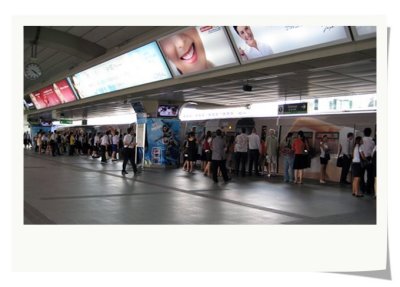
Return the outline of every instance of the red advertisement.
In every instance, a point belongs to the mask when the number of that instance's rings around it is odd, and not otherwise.
[[[44,88],[41,89],[30,94],[30,97],[37,109],[41,109],[50,107],[69,102],[77,100],[74,94],[67,81],[64,79]]]

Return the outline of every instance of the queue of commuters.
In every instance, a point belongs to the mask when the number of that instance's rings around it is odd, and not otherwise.
[[[290,131],[279,145],[275,129],[268,130],[268,135],[263,135],[260,139],[254,127],[250,134],[246,134],[246,129],[242,128],[240,133],[235,136],[226,136],[223,145],[224,152],[221,152],[221,140],[224,136],[220,129],[213,134],[209,130],[199,144],[201,148],[201,169],[205,176],[209,176],[217,183],[216,175],[222,176],[225,181],[230,180],[229,175],[242,176],[260,175],[264,174],[269,177],[277,175],[278,153],[283,159],[283,181],[287,183],[303,184],[304,170],[310,167],[313,150],[304,132],[300,130],[295,134]],[[353,189],[353,195],[359,197],[365,194],[376,196],[375,182],[376,174],[376,142],[371,137],[371,129],[367,127],[364,131],[364,137],[357,137],[354,143],[354,133],[348,133],[346,139],[340,142],[337,156],[342,160],[340,182],[343,185],[351,184]],[[327,166],[332,157],[327,135],[323,135],[319,142],[319,162],[320,166],[319,179],[320,184],[327,184]],[[196,149],[197,141],[194,133],[190,131],[184,144],[184,170],[192,173],[197,160]],[[215,156],[212,155],[215,149],[219,150]],[[351,182],[347,180],[350,171]],[[364,183],[364,174],[368,181]]]
[[[183,144],[183,169],[190,173],[194,172],[197,160],[201,160],[201,169],[204,175],[212,178],[216,183],[220,175],[226,183],[230,180],[230,175],[243,176],[260,175],[264,174],[269,177],[277,175],[278,154],[283,157],[283,181],[287,183],[303,184],[304,170],[310,166],[312,148],[304,134],[300,129],[295,135],[290,131],[279,145],[275,129],[268,130],[268,135],[264,134],[260,137],[254,127],[249,135],[243,127],[241,133],[235,136],[226,135],[218,128],[214,134],[209,130],[201,140],[196,139],[196,135],[194,131],[188,133]],[[47,132],[39,131],[32,140],[28,132],[24,132],[24,148],[32,148],[36,153],[55,156],[66,155],[87,155],[93,158],[101,158],[101,163],[106,164],[109,159],[113,162],[123,158],[122,175],[128,174],[126,167],[129,161],[134,173],[137,174],[137,167],[135,163],[136,138],[132,128],[128,128],[127,133],[123,134],[111,129],[104,132],[92,132],[88,133],[78,129],[74,130]],[[367,195],[376,196],[376,139],[371,138],[372,128],[364,128],[364,137],[358,136],[354,138],[354,134],[349,132],[346,138],[340,141],[337,155],[341,163],[340,185],[352,185],[352,195],[356,197]],[[331,158],[331,153],[327,135],[323,135],[319,143],[320,183],[325,185],[327,177],[327,165]],[[201,155],[197,152],[201,148]],[[351,180],[347,180],[350,174]]]

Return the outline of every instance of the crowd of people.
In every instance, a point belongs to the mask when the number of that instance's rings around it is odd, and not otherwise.
[[[63,131],[45,132],[41,130],[31,139],[30,133],[24,132],[24,147],[27,149],[32,149],[40,155],[45,154],[55,156],[70,155],[68,156],[85,155],[95,159],[101,158],[100,163],[105,164],[110,160],[113,162],[123,159],[122,175],[127,174],[126,167],[127,163],[130,162],[135,173],[138,171],[135,163],[135,153],[136,139],[132,128],[128,128],[127,133],[121,134],[115,129],[110,129],[104,132],[89,132],[79,129],[72,129],[65,130]]]
[[[189,132],[183,144],[183,170],[193,174],[196,161],[201,160],[201,171],[207,176],[218,182],[217,174],[222,176],[225,182],[229,181],[231,175],[244,177],[254,175],[258,176],[265,175],[270,178],[277,175],[278,154],[283,158],[283,181],[287,183],[303,184],[304,170],[310,167],[313,149],[305,136],[304,132],[300,130],[296,134],[289,132],[280,144],[274,129],[270,129],[267,135],[258,136],[255,127],[249,135],[244,127],[239,135],[233,136],[224,136],[221,130],[217,130],[213,136],[210,130],[202,139],[197,140],[194,132]],[[363,137],[356,137],[354,142],[354,133],[348,133],[347,138],[340,142],[337,157],[342,161],[340,180],[341,185],[352,185],[352,194],[358,198],[366,194],[376,197],[376,186],[375,182],[376,172],[376,139],[371,138],[371,128],[365,128]],[[323,135],[319,141],[320,184],[327,184],[327,166],[331,158],[331,152],[328,142],[328,135]],[[202,146],[199,158],[198,146]],[[350,174],[351,182],[347,180]]]
[[[209,130],[202,139],[197,139],[195,132],[191,131],[187,135],[182,145],[183,163],[183,170],[193,174],[197,160],[201,161],[201,170],[204,175],[211,178],[217,183],[220,175],[226,183],[231,180],[231,176],[242,177],[254,175],[272,177],[277,176],[278,155],[283,157],[283,181],[287,183],[302,184],[305,169],[310,167],[311,161],[311,147],[303,131],[298,131],[294,137],[294,132],[289,132],[280,144],[275,130],[271,129],[260,137],[253,127],[251,134],[246,134],[246,128],[242,128],[241,133],[236,135],[225,135],[219,128],[213,133]],[[126,168],[127,162],[131,163],[134,173],[138,173],[135,162],[136,138],[132,128],[128,128],[127,133],[123,134],[114,129],[110,129],[104,132],[86,132],[80,129],[49,132],[39,131],[32,139],[28,132],[24,133],[24,148],[32,148],[35,152],[54,156],[67,155],[86,155],[96,159],[101,157],[100,164],[106,164],[108,160],[115,161],[123,158],[122,175],[127,174]],[[364,128],[364,137],[358,136],[354,138],[354,134],[349,132],[346,138],[340,141],[337,157],[341,164],[336,165],[341,168],[340,185],[352,185],[352,195],[356,197],[367,195],[376,196],[376,140],[371,137],[372,132],[371,128]],[[331,156],[327,135],[323,135],[319,142],[320,152],[320,183],[325,185],[327,178],[327,166]],[[350,171],[351,181],[347,180]]]

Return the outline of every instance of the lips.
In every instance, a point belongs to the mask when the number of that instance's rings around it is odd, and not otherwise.
[[[186,53],[181,56],[180,59],[188,62],[191,63],[195,62],[197,59],[197,54],[193,43],[186,52]]]

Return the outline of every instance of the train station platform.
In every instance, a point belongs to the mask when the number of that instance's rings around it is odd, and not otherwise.
[[[342,186],[337,183],[328,183],[323,185],[314,180],[305,181],[302,185],[284,183],[280,177],[267,178],[263,176],[234,177],[227,184],[221,180],[217,184],[198,170],[191,174],[180,169],[146,168],[135,176],[129,166],[127,175],[121,176],[122,160],[100,165],[100,160],[85,156],[57,156],[41,155],[30,150],[24,150],[24,224],[269,224],[376,224],[376,199],[369,196],[358,198],[351,196],[351,186]]]

